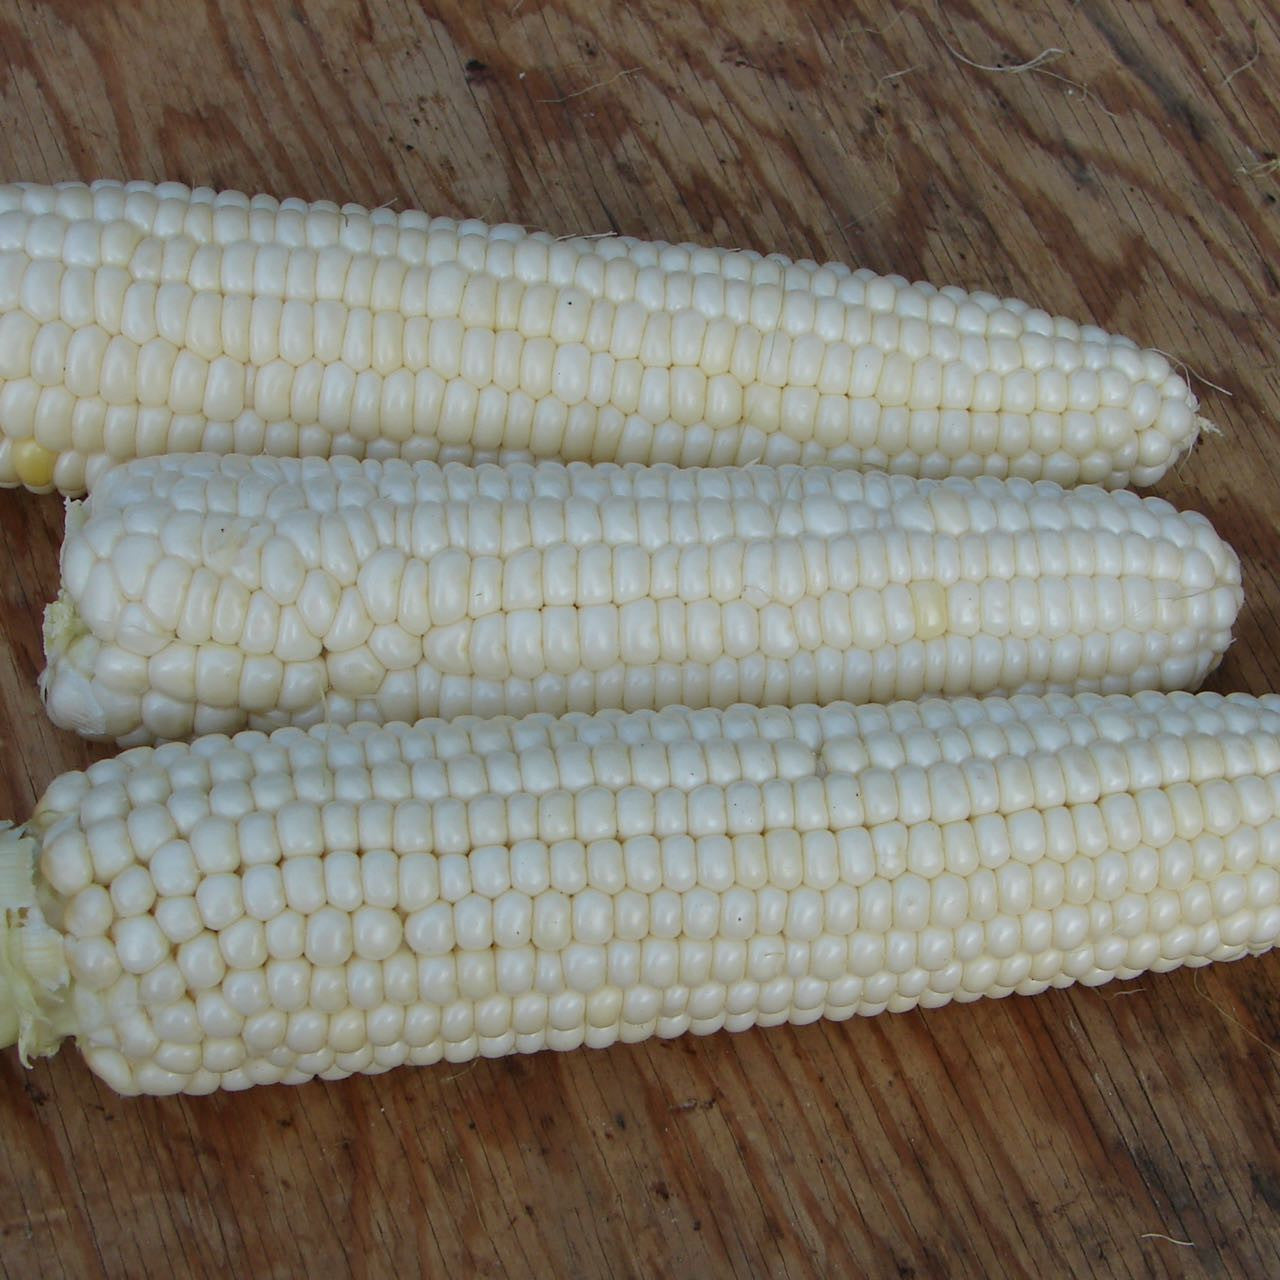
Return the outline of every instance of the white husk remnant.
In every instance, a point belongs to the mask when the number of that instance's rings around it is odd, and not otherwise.
[[[61,937],[45,920],[36,902],[33,873],[37,843],[20,828],[0,822],[0,1044],[16,1042],[23,1065],[30,1066],[32,1056],[53,1054],[67,1031],[65,1023],[69,977]]]
[[[46,656],[50,658],[64,653],[78,637],[88,633],[88,628],[81,619],[73,602],[64,590],[60,589],[57,598],[46,607],[43,620],[42,635]]]
[[[90,680],[81,669],[86,644],[92,647],[89,629],[77,611],[76,605],[64,589],[60,589],[58,597],[46,607],[43,620],[43,642],[47,663],[37,680],[40,695],[55,722],[68,726],[88,737],[101,736],[105,729],[105,717]],[[69,513],[68,528],[73,526]]]
[[[80,619],[73,602],[61,587],[57,598],[46,607],[43,620],[42,637],[46,656],[50,658],[65,651],[80,635],[87,634],[88,629]],[[65,505],[65,532],[64,543],[81,529],[87,518],[84,502],[68,499]]]

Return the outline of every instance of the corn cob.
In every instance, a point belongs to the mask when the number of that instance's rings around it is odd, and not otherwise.
[[[1224,653],[1242,598],[1238,560],[1204,518],[1128,492],[993,479],[933,481],[819,468],[676,469],[551,463],[499,466],[199,455],[140,460],[106,474],[88,501],[69,510],[61,595],[48,612],[43,693],[55,723],[126,745],[236,729],[545,711],[889,700],[933,694],[1196,687]]]
[[[1112,979],[1265,952],[1280,935],[1280,697],[1143,693],[772,709],[689,710],[284,730],[133,750],[54,781],[25,830],[3,837],[0,1027],[28,1058],[74,1033],[92,1069],[123,1093],[203,1092],[490,1056],[908,1009]]]
[[[818,462],[930,476],[992,474],[1119,486],[1152,483],[1197,437],[1196,399],[1162,354],[1014,301],[804,260],[624,238],[568,238],[421,214],[139,182],[0,187],[0,483],[77,494],[109,463],[158,453],[197,451],[478,461],[517,456],[691,465]]]

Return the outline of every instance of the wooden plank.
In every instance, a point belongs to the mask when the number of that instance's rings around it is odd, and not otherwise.
[[[1212,687],[1260,692],[1280,685],[1275,481],[1279,475],[1280,110],[1274,85],[1280,39],[1274,7],[1215,0],[1193,5],[926,3],[591,3],[189,0],[183,5],[17,0],[0,13],[0,170],[4,179],[143,177],[407,206],[576,231],[694,239],[841,260],[1020,297],[1124,332],[1186,360],[1223,435],[1208,439],[1159,492],[1207,513],[1244,556],[1249,598],[1237,641]],[[595,1276],[1260,1276],[1280,1272],[1280,958],[1111,986],[871,1020],[429,1070],[206,1099],[120,1101],[69,1052],[26,1073],[9,1054],[0,1065],[0,1273],[10,1276],[513,1274]],[[49,779],[94,753],[44,722],[36,693],[40,606],[53,592],[62,513],[56,500],[0,494],[0,797],[4,814],[24,815]]]

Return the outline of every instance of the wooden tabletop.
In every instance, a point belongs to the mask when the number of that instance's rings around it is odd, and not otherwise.
[[[1276,483],[1280,475],[1280,17],[1265,3],[914,3],[525,0],[419,3],[414,0],[10,0],[0,7],[0,180],[143,177],[514,221],[562,232],[616,232],[782,251],[997,292],[1124,333],[1184,360],[1221,435],[1208,438],[1157,491],[1209,515],[1244,558],[1248,601],[1237,639],[1212,688],[1279,689]],[[7,1276],[516,1276],[1259,1277],[1280,1275],[1280,955],[1120,984],[873,1019],[429,1069],[202,1099],[121,1101],[89,1073],[72,1047],[29,1072],[0,1054],[0,1272]],[[91,757],[85,746],[46,724],[36,692],[41,607],[54,594],[62,509],[56,499],[0,493],[0,814],[22,818],[54,775]]]

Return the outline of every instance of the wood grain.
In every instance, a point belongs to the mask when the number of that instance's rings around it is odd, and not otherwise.
[[[1280,475],[1280,166],[1280,22],[1274,5],[1246,3],[838,3],[502,0],[498,3],[306,0],[11,0],[0,8],[0,176],[6,179],[160,178],[518,221],[562,232],[620,232],[776,249],[1001,292],[1116,329],[1185,359],[1219,428],[1160,490],[1209,515],[1245,558],[1249,599],[1237,642],[1213,683],[1219,689],[1279,688],[1276,482]],[[1280,956],[1196,973],[873,1020],[489,1063],[197,1100],[120,1101],[69,1051],[27,1073],[6,1053],[0,1066],[0,1272],[7,1276],[480,1276],[1261,1277],[1280,1273]],[[21,817],[53,775],[90,758],[84,745],[47,727],[35,693],[41,604],[53,593],[62,513],[56,500],[0,494],[0,811]]]

